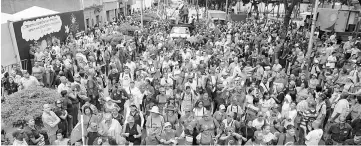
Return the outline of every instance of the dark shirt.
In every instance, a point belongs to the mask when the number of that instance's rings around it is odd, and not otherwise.
[[[9,95],[18,91],[18,84],[13,82],[14,83],[8,83],[6,84],[6,88],[4,88],[8,91],[8,95]]]
[[[328,133],[331,135],[331,139],[339,143],[341,143],[350,138],[351,138],[352,128],[348,123],[338,123],[331,125],[331,126]]]
[[[26,141],[28,145],[35,145],[38,143],[33,143],[31,139],[31,138],[38,139],[40,136],[40,131],[36,128],[34,129],[27,126],[24,128],[24,129],[26,136]]]
[[[244,125],[245,126],[243,126],[240,128],[240,132],[243,137],[247,138],[247,140],[248,140],[254,137],[254,134],[256,130],[257,129],[253,127],[249,127]]]
[[[126,89],[121,89],[121,91],[119,92],[115,90],[116,91],[112,91],[111,96],[112,99],[115,100],[121,100],[121,103],[117,103],[118,106],[122,109],[124,109],[124,105],[127,99],[129,99],[129,97],[126,91],[124,90]],[[128,97],[125,99],[123,99],[123,97]]]
[[[344,145],[361,145],[361,142],[357,143],[355,143],[354,139],[350,139],[346,140],[343,144]]]
[[[69,82],[74,82],[73,74],[70,70],[66,69],[64,72],[65,77],[67,78]]]
[[[87,136],[88,140],[88,145],[93,145],[94,144],[94,140],[99,137],[99,134],[96,132],[88,132]]]
[[[360,118],[355,120],[351,123],[352,130],[353,129],[352,133],[354,134],[358,132],[361,132],[361,126],[360,122],[361,124],[361,119]]]
[[[119,80],[119,78],[120,74],[118,73],[111,73],[110,75],[109,73],[108,79],[112,81],[115,80],[116,80],[117,83]]]

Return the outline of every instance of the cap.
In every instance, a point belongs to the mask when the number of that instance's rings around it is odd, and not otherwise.
[[[219,108],[222,109],[226,109],[225,106],[226,105],[221,104]]]
[[[166,122],[164,125],[164,128],[172,125],[171,124],[170,122]]]

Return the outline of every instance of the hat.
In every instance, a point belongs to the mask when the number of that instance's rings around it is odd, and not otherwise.
[[[224,105],[222,103],[219,108],[222,109],[226,109]]]
[[[157,106],[153,106],[151,110],[149,110],[149,112],[154,113],[160,114],[159,109]]]
[[[186,107],[185,106],[184,111],[191,111],[191,108],[190,107]]]
[[[167,122],[164,124],[164,128],[168,126],[172,126],[170,122]]]
[[[174,106],[170,105],[164,110],[171,111],[175,111],[176,109]]]
[[[320,62],[316,59],[315,58],[314,63],[318,63]]]

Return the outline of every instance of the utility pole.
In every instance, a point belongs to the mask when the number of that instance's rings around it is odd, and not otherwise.
[[[313,17],[312,21],[311,32],[309,41],[308,48],[306,56],[308,58],[310,58],[310,56],[312,49],[313,45],[313,41],[314,33],[316,25],[316,20],[317,16],[318,6],[319,0],[316,0],[315,3],[315,5],[313,13]]]
[[[208,18],[208,0],[206,0],[206,8],[205,6],[206,12],[206,18]]]
[[[226,0],[226,13],[228,17],[228,0]]]
[[[141,1],[141,30],[143,30],[143,0],[139,0]]]

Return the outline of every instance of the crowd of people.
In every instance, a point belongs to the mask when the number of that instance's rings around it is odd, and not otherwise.
[[[360,60],[361,38],[351,38],[347,41],[338,41],[334,33],[317,33],[314,46],[310,56],[306,56],[308,40],[311,35],[308,28],[300,28],[292,24],[285,33],[282,21],[269,19],[259,20],[249,19],[245,22],[229,22],[225,25],[218,25],[215,31],[204,24],[196,24],[191,36],[199,38],[199,42],[189,42],[183,39],[174,39],[169,37],[170,23],[162,20],[155,23],[146,23],[143,30],[135,33],[133,38],[116,45],[103,41],[100,37],[116,33],[117,24],[106,23],[100,27],[94,28],[79,37],[71,36],[64,42],[54,42],[43,51],[35,44],[30,46],[35,55],[31,74],[18,68],[9,73],[2,82],[7,95],[34,85],[39,85],[56,89],[63,99],[45,105],[41,120],[43,124],[42,129],[35,126],[36,119],[29,119],[21,124],[22,128],[13,133],[13,145],[124,145],[281,145],[361,145],[361,64]],[[83,127],[83,132],[79,132],[79,127]]]

